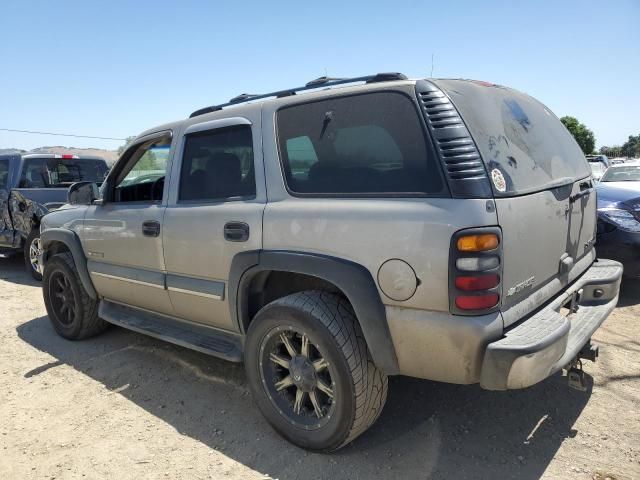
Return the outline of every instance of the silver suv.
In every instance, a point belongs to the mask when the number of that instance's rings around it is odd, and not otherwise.
[[[581,358],[595,359],[598,349],[589,340],[617,303],[622,267],[616,262],[595,259],[596,201],[588,163],[570,134],[546,107],[529,96],[498,85],[466,80],[410,80],[398,73],[346,79],[319,78],[302,87],[261,95],[242,94],[225,104],[201,109],[185,119],[145,131],[126,149],[99,191],[93,183],[77,183],[69,189],[69,205],[43,217],[41,230],[44,299],[53,326],[64,338],[81,340],[114,324],[235,362],[243,362],[256,403],[270,424],[289,441],[310,450],[331,451],[346,445],[373,424],[381,412],[387,395],[387,375],[402,375],[498,390],[525,388],[565,368],[573,385],[582,386]]]

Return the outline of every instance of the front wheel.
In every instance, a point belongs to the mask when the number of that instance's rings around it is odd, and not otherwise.
[[[58,334],[65,338],[72,340],[84,339],[102,332],[107,328],[108,324],[98,317],[98,302],[90,297],[86,292],[81,282],[72,257],[70,253],[62,253],[54,256],[47,262],[43,278],[43,297],[50,321]]]
[[[40,263],[40,255],[42,250],[41,243],[40,234],[37,228],[32,231],[25,241],[24,250],[24,256],[25,266],[27,270],[35,280],[42,281],[42,269]]]
[[[274,301],[260,310],[252,322],[247,336],[245,366],[251,390],[262,413],[277,432],[296,445],[315,451],[333,451],[347,444],[369,428],[379,416],[386,400],[388,386],[386,377],[373,363],[361,330],[350,304],[342,296],[320,291],[307,291],[290,295]]]

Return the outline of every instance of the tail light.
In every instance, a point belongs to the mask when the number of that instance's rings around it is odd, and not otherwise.
[[[502,250],[500,229],[495,227],[464,230],[456,233],[452,238],[450,256],[450,309],[452,313],[465,315],[489,313],[499,308],[501,291]]]

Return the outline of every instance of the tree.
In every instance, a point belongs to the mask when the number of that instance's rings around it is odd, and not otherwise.
[[[600,153],[606,155],[611,158],[619,157],[623,157],[640,158],[640,134],[634,136],[632,135],[629,136],[627,141],[621,146],[614,146],[612,147],[604,146],[600,148]]]
[[[628,141],[623,144],[621,148],[622,154],[623,156],[632,157],[640,157],[640,134],[635,136],[631,135],[628,137]]]
[[[124,151],[129,144],[135,137],[136,136],[130,136],[125,138],[125,143],[117,148],[117,153],[119,157]]]
[[[595,144],[595,137],[592,131],[574,117],[568,116],[564,116],[560,120],[573,136],[585,155],[586,154],[590,154],[594,152]]]
[[[622,147],[618,146],[608,147],[610,146],[602,146],[599,151],[600,154],[605,155],[610,158],[620,157],[622,154]]]

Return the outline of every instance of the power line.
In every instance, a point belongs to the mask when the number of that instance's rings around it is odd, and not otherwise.
[[[35,131],[12,129],[4,128],[0,128],[0,131],[14,132],[21,133],[37,134],[46,135],[60,136],[80,138],[98,139],[105,140],[114,140],[123,141],[127,139],[122,138],[106,137],[68,134],[49,132]]]

